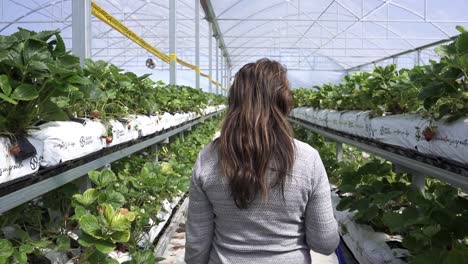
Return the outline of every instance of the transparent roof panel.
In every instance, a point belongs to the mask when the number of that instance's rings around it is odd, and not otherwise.
[[[457,35],[456,25],[468,26],[468,0],[443,1],[439,0],[232,0],[210,0],[226,46],[234,72],[245,63],[264,57],[275,59],[285,64],[290,70],[309,71],[342,71],[389,56]],[[71,15],[71,0],[0,0],[0,34],[4,35],[13,33],[20,27],[38,31],[43,30],[60,29],[68,48],[72,48]],[[169,53],[168,24],[169,0],[95,0],[96,3],[149,43],[166,53]],[[92,58],[109,61],[129,70],[146,70],[145,60],[154,56],[93,16],[92,21]],[[195,17],[193,0],[177,0],[177,56],[190,63],[195,64]],[[200,39],[201,71],[208,72],[209,59],[208,40],[208,23],[202,8],[200,8]],[[399,67],[411,67],[417,63],[415,52],[398,57]],[[421,51],[419,63],[426,63],[431,59],[437,58],[431,47]],[[157,70],[167,70],[169,65],[157,60]],[[215,59],[215,41],[213,41],[213,66]],[[386,59],[382,64],[394,62]]]
[[[445,1],[427,0],[322,0],[315,1],[303,0],[276,0],[262,1],[235,0],[231,1],[212,1],[218,21],[235,68],[245,63],[243,54],[254,52],[259,57],[273,57],[282,54],[279,58],[290,68],[297,68],[313,70],[331,69],[339,71],[418,47],[457,35],[456,25],[468,26],[468,2],[464,0]],[[320,56],[324,58],[315,63],[301,63]],[[296,61],[295,56],[303,57]]]

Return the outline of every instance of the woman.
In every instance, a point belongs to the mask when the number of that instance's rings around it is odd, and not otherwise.
[[[186,251],[185,260],[188,264],[243,263],[294,264],[311,263],[310,250],[329,255],[334,252],[339,242],[336,220],[333,215],[329,184],[323,164],[316,150],[304,143],[292,138],[292,130],[288,122],[287,117],[293,105],[292,96],[284,67],[277,62],[262,58],[255,63],[250,63],[241,68],[237,73],[229,94],[229,105],[224,123],[222,127],[220,137],[201,151],[195,166],[190,185],[188,217],[186,225]]]

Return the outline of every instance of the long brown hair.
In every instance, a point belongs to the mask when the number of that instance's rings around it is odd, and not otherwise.
[[[271,165],[271,171],[275,173],[276,179],[273,186],[279,185],[284,199],[284,186],[286,178],[294,163],[294,143],[292,139],[293,133],[287,117],[293,106],[292,95],[286,75],[286,69],[279,63],[265,58],[252,63],[248,63],[239,70],[236,75],[228,95],[228,110],[221,131],[221,135],[215,142],[219,152],[222,172],[228,179],[232,197],[238,208],[247,208],[260,191],[264,201],[268,201],[268,195],[270,187],[267,171]]]

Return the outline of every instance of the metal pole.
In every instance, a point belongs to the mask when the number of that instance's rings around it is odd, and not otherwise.
[[[170,84],[176,84],[176,63],[177,65],[176,58],[176,0],[169,0],[169,50],[171,59],[170,62]]]
[[[159,163],[159,159],[158,154],[159,156],[158,149],[158,144],[155,144],[151,146],[151,151],[154,156],[154,161],[155,163]]]
[[[336,160],[339,161],[337,162],[342,161],[343,157],[343,144],[340,142],[336,142]]]
[[[222,54],[222,50],[221,49],[220,60],[220,80],[221,88],[224,87],[224,79],[223,75],[224,59]],[[221,89],[221,94],[224,94],[224,90]]]
[[[80,58],[80,65],[83,67],[86,58],[90,58],[91,54],[91,0],[72,0],[72,52]],[[80,178],[79,188],[82,193],[93,186],[90,180],[87,175]]]
[[[196,89],[200,89],[200,24],[200,2],[199,0],[195,0],[195,43],[196,48],[195,52],[196,60],[195,62],[197,69],[195,72],[196,76]]]
[[[216,39],[216,54],[215,52],[216,60],[216,80],[218,83],[219,79],[219,54],[218,56],[219,52],[219,49],[218,44],[219,46],[218,39]],[[219,94],[219,85],[216,85],[216,94]]]
[[[423,193],[425,192],[425,184],[426,180],[425,176],[419,173],[415,172],[413,172],[412,175],[412,186],[413,186],[418,189]]]
[[[420,66],[420,61],[421,51],[422,50],[418,49],[416,55],[416,66]]]
[[[209,39],[209,75],[211,79],[212,77],[212,41],[212,25],[210,22],[208,23],[209,33],[208,35]],[[212,87],[212,83],[210,79],[209,84],[209,92],[212,93],[213,93]]]
[[[91,29],[91,0],[73,0],[72,3],[72,52],[80,58],[80,65],[84,66],[85,59],[91,57],[91,36],[92,38]]]

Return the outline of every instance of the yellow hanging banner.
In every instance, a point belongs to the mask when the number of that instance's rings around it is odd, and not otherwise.
[[[114,17],[108,13],[98,5],[92,1],[92,14],[99,19],[125,36],[140,46],[154,55],[167,63],[169,63],[170,58],[166,54],[152,46],[144,40],[131,30],[125,26],[118,20]]]
[[[208,75],[200,72],[200,68],[181,59],[180,60],[174,52],[168,55],[156,48],[152,46],[147,42],[130,29],[124,25],[117,19],[107,12],[102,8],[94,2],[92,2],[92,14],[99,19],[131,40],[163,61],[167,63],[174,61],[184,66],[194,70],[199,74],[207,78],[217,86],[222,86],[219,82],[215,81]]]

